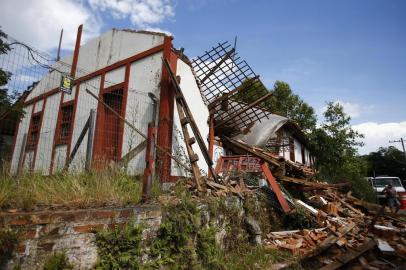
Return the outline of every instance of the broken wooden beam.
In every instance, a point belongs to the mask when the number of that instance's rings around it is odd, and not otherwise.
[[[273,166],[280,167],[279,163],[276,158],[264,153],[261,151],[255,150],[251,147],[246,144],[224,136],[223,139],[230,144],[238,149],[243,152],[248,153],[265,161],[268,163],[272,164]]]
[[[240,115],[250,109],[256,106],[267,99],[268,98],[274,93],[270,92],[269,93],[265,95],[251,103],[244,107],[238,111],[227,117],[219,122],[220,123],[215,124],[214,128],[217,128],[222,126],[228,122],[232,120],[236,117]]]
[[[246,86],[242,84],[241,85],[231,91],[220,96],[212,101],[208,106],[209,111],[212,111],[215,107],[218,104],[226,100],[233,95],[243,90],[247,89],[247,86]],[[250,79],[250,80],[254,81],[252,82],[254,83],[258,81],[259,77],[260,76],[256,76]],[[252,85],[251,83],[250,86]]]
[[[319,269],[320,270],[334,270],[339,268],[351,261],[357,258],[367,251],[371,249],[376,246],[376,242],[372,239],[368,239],[359,247],[353,250],[349,250],[336,258],[336,261],[333,262]]]

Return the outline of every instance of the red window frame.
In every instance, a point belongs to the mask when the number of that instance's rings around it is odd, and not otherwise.
[[[74,106],[73,102],[69,102],[64,104],[60,106],[60,112],[57,126],[56,139],[56,143],[57,145],[64,144],[68,144],[71,138],[73,129]]]
[[[40,132],[42,120],[42,112],[39,112],[34,114],[31,117],[30,125],[28,134],[26,147],[28,151],[29,150],[35,149],[38,143],[40,135]]]

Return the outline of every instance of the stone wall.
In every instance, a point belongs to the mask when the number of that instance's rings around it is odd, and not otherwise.
[[[17,231],[20,238],[20,241],[16,249],[14,257],[7,264],[6,269],[12,269],[16,266],[20,266],[23,269],[41,269],[46,259],[51,256],[55,252],[65,252],[70,262],[74,265],[75,269],[91,269],[97,261],[97,248],[95,242],[95,229],[102,229],[111,228],[115,226],[122,226],[131,221],[144,225],[143,238],[148,238],[153,237],[160,225],[161,221],[161,209],[159,205],[140,205],[138,206],[123,208],[105,208],[99,209],[44,211],[40,212],[6,213],[0,211],[0,226],[4,228],[9,228]]]

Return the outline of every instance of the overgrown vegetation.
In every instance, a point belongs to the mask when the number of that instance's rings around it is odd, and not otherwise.
[[[365,164],[362,159],[358,156],[357,147],[362,146],[363,142],[358,141],[364,137],[350,127],[350,117],[346,115],[342,106],[338,103],[328,102],[326,111],[324,113],[325,119],[321,127],[315,129],[310,136],[313,152],[316,156],[316,166],[319,171],[319,177],[327,180],[331,182],[341,182],[346,181],[352,184],[351,188],[355,196],[368,201],[373,201],[375,197],[372,187],[368,183],[365,178],[367,173]]]
[[[15,231],[8,229],[3,229],[5,228],[1,229],[0,230],[0,268],[2,268],[2,265],[9,259],[10,259],[16,246],[18,243],[18,235]]]
[[[59,253],[55,253],[50,257],[46,260],[43,269],[46,270],[66,270],[73,269],[73,266],[69,261],[65,253],[63,252]]]
[[[26,210],[32,210],[45,207],[59,207],[78,208],[97,207],[109,205],[123,206],[140,202],[142,186],[140,179],[126,175],[124,172],[112,170],[108,171],[76,174],[70,173],[62,173],[50,176],[44,176],[34,173],[28,173],[18,177],[13,177],[5,175],[0,175],[0,209],[14,208]]]
[[[129,223],[124,229],[112,229],[97,233],[97,244],[99,251],[100,259],[96,269],[163,269],[212,269],[216,270],[235,269],[262,269],[276,262],[290,260],[294,257],[288,253],[274,250],[267,250],[250,243],[244,220],[243,209],[236,198],[230,200],[226,198],[211,198],[209,202],[199,200],[200,204],[189,195],[180,184],[174,190],[181,202],[165,205],[162,222],[156,236],[141,244],[141,228]],[[221,228],[225,228],[226,234],[221,244],[215,239]],[[251,211],[255,209],[257,204],[251,201],[245,207]]]
[[[141,236],[142,230],[140,227],[133,224],[129,224],[121,228],[117,226],[113,229],[105,231],[101,231],[96,234],[96,243],[98,247],[99,257],[100,258],[96,266],[96,269],[140,269],[139,257],[141,254]]]

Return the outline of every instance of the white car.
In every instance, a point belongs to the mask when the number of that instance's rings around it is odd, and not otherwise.
[[[406,191],[402,184],[400,179],[398,177],[382,176],[378,176],[376,177],[368,177],[368,180],[372,186],[376,193],[379,201],[380,203],[384,198],[385,200],[385,196],[382,192],[385,187],[390,184],[394,187],[400,197]]]

